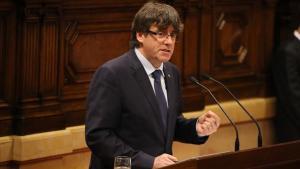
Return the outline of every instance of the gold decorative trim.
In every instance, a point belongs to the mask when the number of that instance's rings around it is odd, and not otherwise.
[[[248,110],[255,119],[259,120],[268,119],[272,118],[275,114],[275,103],[276,99],[272,97],[273,98],[255,98],[242,100],[240,101],[243,106]],[[221,105],[231,118],[237,123],[247,122],[251,120],[235,101],[230,101],[226,102],[222,102]],[[187,118],[192,118],[197,117],[206,112],[210,110],[218,114],[221,118],[221,123],[222,125],[229,124],[229,121],[228,121],[223,113],[218,106],[219,105],[213,104],[215,105],[209,105],[204,108],[204,110],[199,111],[187,112],[183,115]]]
[[[28,135],[24,136],[10,136],[0,137],[0,162],[8,161],[12,160],[17,161],[24,161],[51,156],[54,156],[62,154],[66,154],[71,153],[79,149],[82,149],[87,147],[85,143],[84,134],[84,125],[73,127],[67,128],[64,130],[48,132]]]
[[[84,136],[85,128],[82,124],[81,126],[69,127],[64,130],[41,133],[22,136],[10,136],[0,137],[0,162],[4,162],[13,160],[16,161],[25,161],[54,156],[76,152],[76,150],[84,149],[88,148],[87,147]],[[245,107],[256,119],[260,120],[269,119],[273,117],[275,113],[275,98],[253,98],[251,99],[242,100],[241,102]],[[245,114],[233,100],[229,102],[222,102],[221,104],[226,112],[231,116],[236,123],[240,123],[250,121],[249,117],[245,115]],[[217,105],[210,105],[206,106],[204,110],[184,113],[184,116],[187,118],[197,117],[206,111],[211,110],[217,113],[221,117],[222,125],[225,125],[229,123]]]

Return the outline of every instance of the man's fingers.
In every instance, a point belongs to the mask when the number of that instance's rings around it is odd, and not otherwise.
[[[168,154],[168,158],[174,162],[177,162],[178,160],[175,156],[169,155]]]
[[[173,164],[178,161],[177,158],[171,155],[164,153],[166,154],[163,154],[155,158],[153,167],[154,169],[159,168]]]
[[[164,154],[162,155],[165,160],[169,160],[173,162],[177,162],[179,160],[177,158],[169,154]]]
[[[209,135],[217,131],[218,128],[220,124],[220,118],[214,112],[210,111],[208,111],[197,119],[196,128],[198,135],[203,136]]]
[[[216,124],[216,126],[219,126],[220,124],[220,120],[219,116],[217,116],[214,112],[210,111],[208,111],[205,116],[206,118],[203,120],[207,120],[212,122]]]
[[[219,123],[220,121],[220,117],[218,115],[211,111],[208,111],[209,116],[213,118]]]

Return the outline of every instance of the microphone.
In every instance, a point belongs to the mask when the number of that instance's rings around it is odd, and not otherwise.
[[[257,144],[259,148],[260,147],[262,146],[262,138],[261,129],[257,121],[246,109],[233,94],[224,84],[210,76],[206,74],[202,73],[201,76],[202,77],[205,79],[214,81],[215,82],[222,86],[232,97],[244,111],[251,119],[255,124],[257,128],[258,132]]]
[[[232,121],[228,114],[226,113],[222,107],[219,102],[208,88],[200,83],[195,77],[191,76],[190,75],[190,80],[199,86],[200,86],[209,92],[210,95],[214,100],[225,115],[231,124],[234,128],[236,136],[235,145],[235,151],[239,151],[240,147],[239,136],[236,124]]]

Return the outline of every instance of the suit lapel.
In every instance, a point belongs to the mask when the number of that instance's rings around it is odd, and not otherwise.
[[[175,97],[175,91],[173,90],[176,90],[174,84],[176,84],[174,80],[174,76],[172,73],[170,66],[169,66],[166,64],[164,64],[165,81],[167,90],[168,100],[168,108],[167,127],[165,140],[167,144],[169,142],[171,138],[170,139],[170,134],[174,132],[169,130],[173,129],[172,124],[172,119],[174,119],[173,115],[174,116],[176,116],[176,112],[174,112],[174,106],[176,98]],[[168,146],[168,144],[164,145],[167,146]],[[168,148],[166,147],[165,147],[166,149]]]
[[[175,84],[173,75],[171,71],[170,67],[167,66],[167,64],[165,64],[164,67],[165,81],[167,90],[168,102],[168,111],[171,110],[174,105],[174,95],[175,91],[174,93],[175,88],[174,84]]]
[[[161,128],[163,128],[163,124],[157,101],[154,93],[153,88],[151,84],[147,74],[142,65],[138,59],[134,51],[134,50],[129,51],[132,52],[129,56],[129,62],[132,68],[132,72],[133,76],[136,80],[142,91],[150,104],[152,108],[152,111],[156,119],[156,121],[158,121]]]

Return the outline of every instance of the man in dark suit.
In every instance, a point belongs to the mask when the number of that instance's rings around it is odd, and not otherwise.
[[[179,33],[182,29],[182,24],[176,10],[170,6],[165,4],[149,2],[145,4],[138,12],[135,17],[132,24],[131,50],[121,56],[110,61],[102,65],[96,72],[91,83],[87,101],[88,109],[86,120],[86,142],[92,152],[90,167],[92,169],[113,168],[113,163],[114,157],[122,155],[132,157],[132,169],[153,168],[158,168],[176,163],[177,158],[172,155],[172,141],[176,140],[189,143],[200,144],[205,142],[210,134],[214,133],[220,125],[220,119],[216,114],[210,111],[195,119],[186,119],[182,116],[181,107],[180,79],[178,69],[172,63],[168,62],[173,54],[176,38]]]
[[[300,10],[300,4],[298,1],[298,6],[293,4],[293,8],[298,7],[293,16],[293,21],[294,29],[293,36],[288,40],[280,45],[280,47],[274,59],[272,64],[273,68],[273,77],[276,89],[277,103],[277,113],[275,119],[275,129],[278,142],[283,142],[300,139],[300,16],[299,12]]]

